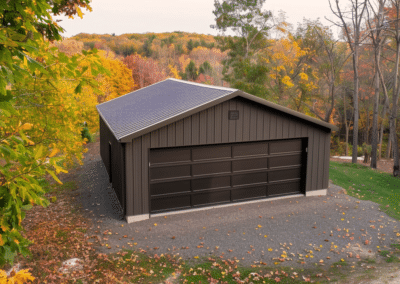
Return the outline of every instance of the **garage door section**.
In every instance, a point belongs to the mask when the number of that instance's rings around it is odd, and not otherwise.
[[[294,140],[269,141],[229,144],[174,148],[150,149],[149,169],[151,213],[175,210],[261,198],[291,194],[300,193],[302,184],[301,177],[305,166],[302,139]]]

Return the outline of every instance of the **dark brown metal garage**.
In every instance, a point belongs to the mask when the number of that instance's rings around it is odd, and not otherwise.
[[[128,223],[149,218],[151,214],[259,199],[297,194],[312,195],[324,195],[328,186],[329,174],[330,133],[337,128],[332,125],[250,95],[239,90],[200,84],[174,79],[168,79],[97,106],[100,116],[100,141],[101,155],[114,189],[123,208]]]

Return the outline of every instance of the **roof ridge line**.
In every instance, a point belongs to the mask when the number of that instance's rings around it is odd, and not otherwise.
[[[239,90],[237,89],[231,88],[219,86],[204,84],[190,81],[173,78],[169,78],[166,80],[171,80],[183,83],[190,84],[201,87],[216,89],[224,90],[237,91]]]

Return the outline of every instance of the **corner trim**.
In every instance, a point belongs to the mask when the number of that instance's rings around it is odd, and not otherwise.
[[[126,216],[125,217],[125,218],[127,222],[128,223],[132,223],[140,221],[146,220],[150,218],[150,215],[148,214],[144,214],[142,215]]]
[[[306,192],[306,197],[314,196],[318,196],[327,195],[327,189],[320,189],[322,190],[318,190],[310,191]]]

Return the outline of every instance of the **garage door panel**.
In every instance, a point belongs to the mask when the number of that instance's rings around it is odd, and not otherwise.
[[[233,175],[232,178],[232,185],[235,186],[251,184],[258,183],[267,182],[267,172],[261,172],[257,173],[252,173]]]
[[[301,168],[293,168],[295,169],[290,169],[280,170],[270,171],[268,174],[268,178],[269,182],[279,181],[289,179],[300,178],[301,176]]]
[[[232,169],[234,172],[239,171],[249,170],[256,169],[267,169],[268,167],[268,158],[256,158],[252,159],[246,159],[234,161],[232,163]]]
[[[300,191],[300,180],[298,181],[288,182],[273,184],[269,184],[268,187],[268,196],[280,195],[292,193],[299,193]]]
[[[205,193],[197,194],[193,194],[192,198],[192,202],[193,206],[197,206],[202,205],[217,203],[225,202],[229,202],[230,200],[230,190],[225,190],[223,191],[210,191]]]
[[[304,169],[302,163],[303,152],[301,139],[291,140],[252,142],[184,147],[175,149],[167,148],[150,150],[149,176],[150,180],[150,204],[152,213],[204,206],[235,201],[262,198],[291,194],[301,192]]]
[[[178,209],[185,208],[189,208],[191,207],[190,200],[190,195],[181,195],[179,196],[175,196],[160,198],[152,199],[151,202],[151,210],[154,211],[162,211],[170,209],[175,209],[180,208]]]
[[[267,195],[267,187],[265,186],[258,186],[254,187],[249,187],[233,189],[232,192],[232,199],[235,200],[248,199],[260,197],[266,197]]]
[[[262,142],[260,143],[251,143],[237,144],[232,146],[233,157],[253,156],[254,155],[267,155],[268,153],[268,143],[266,142]]]
[[[191,188],[190,180],[181,180],[183,181],[162,182],[158,183],[154,183],[150,185],[150,191],[151,195],[155,195],[166,194],[182,192],[190,192]]]
[[[150,152],[150,162],[151,164],[176,162],[189,161],[191,160],[191,150],[188,148],[183,148],[179,149],[175,148],[170,148],[172,149],[155,149]]]
[[[295,155],[291,155],[275,157],[270,157],[269,160],[269,167],[272,168],[288,166],[293,166],[302,164],[301,163],[301,155],[299,154]]]
[[[231,171],[231,162],[226,161],[228,162],[214,162],[197,164],[193,164],[192,166],[192,170],[193,176],[197,176],[211,174],[223,173],[227,173]]]
[[[169,178],[184,177],[189,177],[190,175],[190,165],[178,165],[174,166],[169,166],[161,167],[151,168],[150,173],[150,179],[152,180]]]
[[[230,182],[231,178],[230,176],[221,176],[217,177],[213,177],[205,178],[193,179],[192,182],[192,187],[193,191],[200,190],[215,188],[228,187],[230,186]]]
[[[230,158],[231,156],[231,146],[227,145],[223,145],[225,146],[202,147],[198,148],[194,148],[192,151],[192,157],[193,161],[198,161],[208,159],[213,159]]]
[[[270,154],[285,153],[298,151],[302,151],[302,141],[300,140],[284,140],[282,141],[270,142]]]

